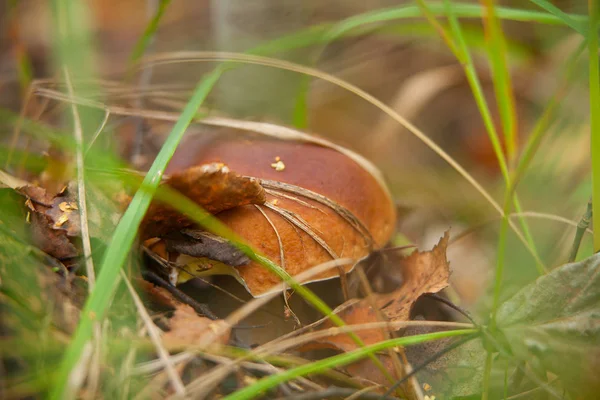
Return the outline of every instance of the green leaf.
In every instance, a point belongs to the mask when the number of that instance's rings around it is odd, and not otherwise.
[[[595,373],[600,366],[600,304],[600,255],[595,255],[583,261],[564,265],[539,278],[525,287],[500,307],[497,316],[498,325],[504,334],[513,353],[522,360],[538,362],[543,368],[556,374],[563,379],[565,386],[579,395],[587,396],[600,390],[600,383]]]

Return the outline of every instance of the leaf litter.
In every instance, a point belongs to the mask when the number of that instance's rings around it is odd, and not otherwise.
[[[369,298],[349,300],[334,310],[349,326],[380,321],[382,317],[388,322],[409,321],[412,307],[421,296],[427,293],[436,293],[448,286],[450,272],[446,254],[450,232],[446,232],[437,245],[430,251],[415,251],[401,261],[399,268],[404,279],[402,286],[392,292],[385,294],[373,293]],[[347,352],[357,349],[356,343],[346,334],[338,334],[317,339],[301,347],[303,351],[327,348]],[[380,371],[373,368],[371,360],[362,360],[349,365],[346,369],[351,375],[363,378],[381,385],[388,386],[389,382]],[[380,329],[357,330],[356,334],[367,345],[377,343],[387,339],[387,335],[394,330],[390,328],[386,330]],[[379,353],[378,357],[390,373],[398,379],[392,356]],[[328,319],[323,319],[305,328],[313,331],[324,330],[334,327]]]
[[[28,185],[15,190],[27,198],[25,204],[30,212],[31,233],[33,242],[44,252],[60,260],[72,259],[78,256],[79,252],[72,239],[79,235],[79,216],[77,212],[71,212],[76,209],[76,204],[73,200],[69,190],[65,188],[55,197],[48,194],[45,189],[37,186]],[[75,207],[70,206],[75,203]]]
[[[376,311],[371,305],[375,304],[389,322],[408,321],[410,317],[410,312],[415,302],[423,295],[427,293],[437,293],[447,286],[450,273],[449,264],[446,258],[446,251],[450,233],[446,232],[437,245],[430,251],[415,251],[401,262],[401,269],[404,282],[401,287],[391,293],[383,294],[374,293],[371,298],[349,300],[334,310],[349,325],[380,321]],[[321,339],[311,344],[306,348],[331,348],[344,351],[349,351],[356,348],[356,344],[345,333]],[[380,329],[357,331],[356,334],[368,344],[375,343],[385,339],[383,333]],[[328,320],[323,319],[309,326],[311,330],[326,329],[333,326]]]

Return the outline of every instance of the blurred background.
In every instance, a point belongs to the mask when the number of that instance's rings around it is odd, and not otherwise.
[[[482,22],[480,1],[451,2],[460,19],[464,40],[473,62],[460,62],[419,7],[419,1],[366,0],[236,0],[91,0],[86,2],[27,0],[0,1],[0,169],[56,192],[73,176],[73,139],[62,64],[69,65],[82,111],[87,168],[101,170],[116,167],[148,168],[197,85],[223,59],[215,60],[223,52],[268,57],[259,62],[281,60],[310,69],[310,74],[265,65],[249,64],[243,60],[230,63],[196,116],[221,116],[286,125],[322,136],[363,154],[381,169],[390,187],[398,210],[398,232],[391,245],[398,246],[414,243],[419,249],[431,249],[447,229],[452,229],[448,254],[452,271],[447,297],[485,321],[491,308],[494,268],[504,256],[503,300],[547,270],[567,262],[577,227],[591,195],[588,65],[582,30],[588,5],[581,1],[496,1],[497,11],[506,40],[503,51],[513,92],[503,98],[497,95],[493,61],[499,54],[490,49],[488,25]],[[13,393],[36,393],[37,388],[52,388],[54,368],[62,356],[44,335],[55,303],[28,294],[41,292],[37,286],[61,289],[56,273],[39,282],[27,263],[46,266],[32,250],[14,251],[11,243],[0,250],[0,287],[12,278],[22,280],[14,291],[38,313],[14,313],[16,301],[6,307],[3,316],[19,319],[27,334],[21,335],[12,320],[0,327],[1,332],[38,345],[30,365],[15,356],[0,367],[17,371]],[[510,218],[526,235],[523,241],[509,228],[504,253],[498,254],[502,218],[492,201],[502,207],[507,186],[490,138],[490,130],[497,130],[501,149],[507,154],[513,144],[504,142],[502,106],[511,102],[516,148],[506,167],[512,174],[525,153],[530,156],[515,189],[521,207]],[[124,359],[123,338],[130,342],[140,328],[130,298],[118,291],[110,313],[109,337],[117,343],[110,357]],[[105,232],[93,246],[97,264],[112,234],[119,216],[101,208]],[[239,303],[210,291],[200,295],[222,316],[239,308]],[[273,338],[294,325],[283,317],[271,325],[273,315],[265,314],[264,319],[252,322]],[[335,83],[333,76],[387,105],[410,124],[401,125],[374,103]],[[442,152],[457,163],[494,199],[488,199],[441,156]],[[77,320],[63,312],[54,323],[70,334]],[[447,25],[442,2],[426,2],[439,22]],[[591,234],[585,233],[578,259],[592,255]],[[22,199],[11,199],[18,207],[14,224],[23,232]],[[117,372],[105,393],[121,393],[121,378]],[[541,4],[569,14],[567,20],[542,10]],[[80,307],[85,290],[66,294]],[[480,81],[481,97],[475,96],[469,73]],[[495,383],[504,383],[505,371],[495,365]],[[488,104],[491,124],[485,125],[481,105]],[[239,285],[227,290],[241,297],[250,298]],[[13,228],[0,213],[1,234]],[[90,190],[89,203],[104,204]],[[93,189],[107,182],[88,178]],[[195,122],[189,131],[210,129]],[[280,298],[275,310],[284,312]],[[5,385],[0,378],[0,398]],[[322,283],[325,293],[332,287]]]
[[[162,55],[184,58],[184,52],[248,51],[298,63],[335,76],[373,95],[420,129],[480,182],[501,204],[504,184],[492,146],[462,67],[431,25],[419,16],[417,3],[379,0],[351,1],[212,0],[186,1],[130,0],[93,0],[79,20],[88,32],[86,52],[71,55],[96,77],[94,98],[107,104],[153,112],[181,110],[199,79],[217,65],[213,62],[176,62],[137,67],[139,59]],[[398,244],[413,242],[424,249],[432,246],[449,226],[455,239],[449,248],[455,292],[465,305],[472,306],[485,297],[487,284],[496,259],[495,251],[500,220],[496,211],[464,178],[419,139],[367,101],[332,83],[294,72],[257,65],[245,65],[227,72],[210,95],[202,113],[271,122],[293,126],[321,135],[364,154],[384,171],[400,211]],[[559,91],[561,100],[544,132],[544,137],[517,190],[539,256],[548,267],[565,262],[574,236],[574,227],[583,213],[590,193],[589,171],[588,101],[585,64],[575,61],[568,77],[564,66],[581,44],[582,36],[564,26],[506,19],[502,24],[507,40],[507,60],[514,88],[518,142],[521,146]],[[0,106],[56,126],[61,124],[59,100],[33,96],[27,99],[29,83],[39,79],[48,79],[37,87],[53,88],[57,76],[55,40],[58,34],[48,1],[5,1],[0,4]],[[148,165],[172,124],[166,121],[112,114],[101,140],[133,166]],[[467,18],[460,21],[497,130],[501,129],[485,42],[485,32],[480,18]],[[506,295],[537,276],[534,259],[513,233],[508,236]],[[409,17],[374,23],[361,23],[330,40],[315,35],[348,18],[406,5]],[[3,163],[9,157],[7,148],[52,152],[47,143],[12,137],[12,127],[3,127]],[[586,14],[584,1],[553,1],[563,12]],[[136,49],[154,17],[159,16],[156,34],[147,37],[143,53],[136,60]],[[534,2],[502,1],[497,5],[539,11]],[[590,240],[585,236],[581,257],[591,254]],[[272,45],[287,40],[289,46]]]

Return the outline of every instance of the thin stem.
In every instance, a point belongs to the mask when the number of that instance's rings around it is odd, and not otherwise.
[[[450,3],[450,0],[445,0],[446,9],[448,16],[452,33],[456,39],[458,53],[457,58],[462,63],[463,68],[488,134],[495,154],[497,158],[499,167],[507,188],[507,191],[511,191],[512,182],[507,163],[495,126],[492,119],[490,109],[487,102],[465,39],[462,33],[462,29]],[[537,269],[542,274],[545,268],[539,256],[532,236],[524,219],[519,217],[519,222],[524,231],[525,239],[536,262]],[[521,213],[521,207],[515,193],[514,200],[514,205],[517,212]],[[514,121],[507,125],[507,129],[513,129]],[[509,112],[511,107],[507,106],[507,112]]]
[[[485,362],[483,381],[482,394],[481,400],[488,400],[489,398],[490,380],[493,361],[493,353],[489,350]]]
[[[591,197],[588,203],[586,211],[578,224],[574,240],[572,246],[568,262],[574,262],[576,258],[583,236],[589,225],[592,217],[592,200]]]
[[[414,344],[455,336],[469,335],[478,332],[475,330],[457,330],[404,337],[387,340],[352,351],[293,368],[276,375],[272,375],[262,379],[245,388],[241,389],[226,397],[227,400],[240,400],[254,398],[259,394],[264,392],[280,384],[301,376],[321,373],[332,368],[343,366],[363,358],[368,355],[389,348]]]
[[[590,110],[591,145],[592,165],[592,185],[593,213],[592,217],[594,227],[600,227],[600,77],[599,75],[600,71],[598,55],[598,33],[599,7],[598,1],[592,0],[588,0],[589,12],[589,27],[588,42],[589,64]],[[594,233],[594,252],[600,251],[600,229],[596,229]]]

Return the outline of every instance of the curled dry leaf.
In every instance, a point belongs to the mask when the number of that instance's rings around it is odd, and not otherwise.
[[[384,246],[392,235],[395,224],[395,208],[387,189],[371,164],[348,150],[331,145],[322,140],[282,140],[255,133],[226,129],[186,137],[174,156],[166,172],[173,177],[180,176],[182,182],[187,182],[190,169],[208,163],[220,163],[245,176],[265,188],[266,200],[263,205],[258,201],[250,201],[253,205],[226,203],[231,207],[215,216],[257,250],[286,269],[292,277],[309,268],[338,257],[346,257],[358,260],[364,258],[373,250]],[[280,279],[257,263],[251,263],[227,270],[242,283],[254,297],[261,296],[272,290],[281,290]],[[216,272],[223,273],[223,269],[208,271],[203,264],[199,269],[190,254],[177,254],[168,259],[195,275],[203,275]],[[317,281],[333,278],[350,271],[355,265],[348,265],[345,270],[324,272],[310,280]],[[272,163],[282,162],[286,168],[273,168]],[[202,191],[197,193],[200,197],[197,201],[201,204]]]
[[[169,320],[170,330],[164,334],[163,339],[169,346],[178,345],[192,345],[202,343],[205,336],[220,331],[220,325],[227,323],[223,320],[212,320],[208,318],[199,316],[189,305],[179,304],[176,308],[173,317]],[[228,343],[230,336],[231,327],[228,327],[224,334],[220,336],[216,339],[217,343],[224,344]]]
[[[263,188],[256,179],[241,176],[230,171],[228,167],[221,163],[209,163],[202,165],[196,165],[173,173],[168,176],[163,184],[169,186],[183,194],[201,206],[208,212],[214,214],[232,208],[250,204],[263,204],[265,200],[265,193]],[[154,201],[150,207],[142,223],[140,230],[145,238],[160,236],[173,231],[191,226],[192,222],[168,205]]]
[[[401,266],[404,279],[403,285],[395,291],[385,294],[375,294],[370,298],[358,300],[354,299],[346,302],[334,310],[348,325],[361,324],[380,321],[377,310],[373,309],[373,304],[377,305],[382,316],[389,321],[408,321],[412,307],[419,297],[427,293],[436,293],[448,285],[449,273],[449,264],[446,258],[446,250],[450,234],[446,232],[437,245],[430,251],[415,251],[410,255],[402,260]],[[345,333],[319,339],[302,349],[331,348],[344,351],[349,351],[356,348],[354,341]],[[376,343],[385,339],[383,331],[379,329],[357,331],[356,333],[365,343],[370,344]],[[330,320],[325,318],[310,326],[312,330],[332,328]]]
[[[448,286],[450,274],[449,265],[446,254],[449,238],[449,231],[446,231],[444,235],[436,246],[430,251],[421,252],[415,251],[401,262],[401,270],[404,281],[403,285],[397,290],[391,293],[376,296],[376,301],[384,315],[391,321],[404,321],[409,319],[412,306],[421,295],[428,293],[436,293]]]
[[[421,252],[416,250],[409,256],[402,260],[401,266],[404,283],[399,289],[387,294],[374,294],[371,298],[348,301],[334,310],[348,325],[354,325],[380,321],[380,316],[389,321],[405,321],[409,320],[411,308],[421,295],[428,293],[435,293],[448,286],[449,272],[449,264],[446,258],[446,250],[450,234],[446,232],[437,245],[430,251]],[[356,343],[346,334],[338,334],[318,339],[302,347],[301,351],[319,348],[330,348],[347,352],[356,349]],[[386,386],[390,382],[375,368],[370,360],[365,359],[349,365],[346,370],[354,376],[358,376]],[[386,332],[381,329],[358,330],[356,334],[366,344],[373,344],[386,339]],[[381,354],[377,356],[391,375],[395,376],[392,359],[389,355]],[[329,328],[333,327],[329,319],[324,319],[310,326],[313,330]],[[374,310],[373,305],[379,308]]]
[[[78,256],[79,252],[69,237],[73,237],[79,235],[79,214],[72,211],[77,209],[76,203],[69,195],[69,190],[64,190],[55,197],[50,196],[45,189],[36,186],[28,185],[15,190],[27,198],[25,204],[31,213],[30,218],[32,239],[38,248],[57,259],[62,260]]]

